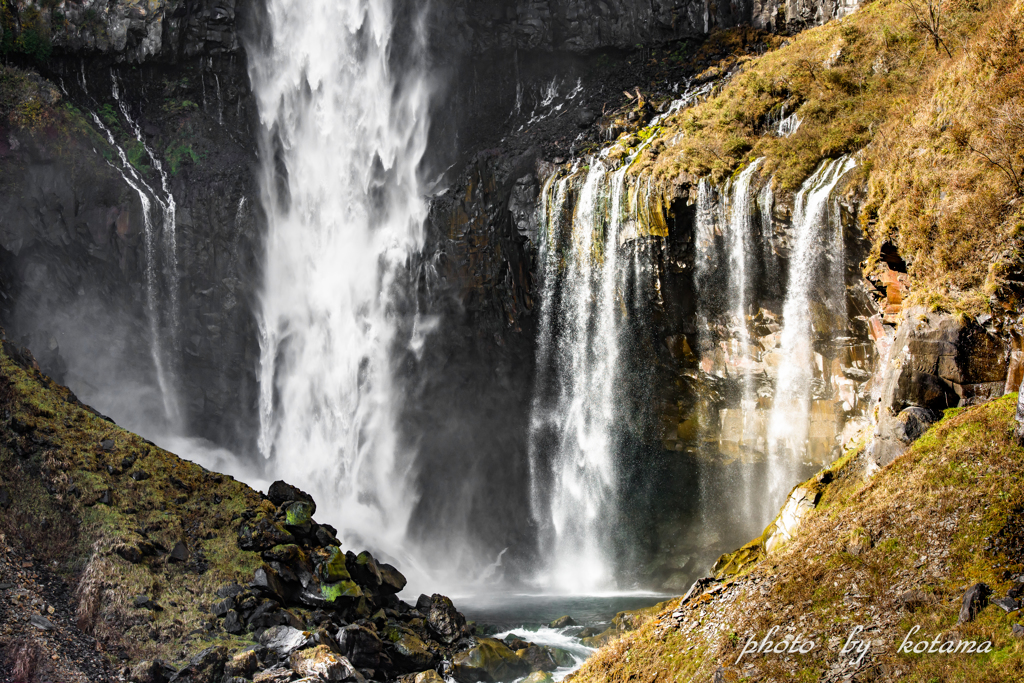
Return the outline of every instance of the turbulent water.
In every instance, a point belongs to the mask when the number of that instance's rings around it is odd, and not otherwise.
[[[411,484],[413,453],[396,435],[396,417],[402,401],[390,359],[395,346],[403,342],[402,280],[411,253],[420,248],[426,207],[417,172],[426,144],[429,95],[424,75],[396,58],[396,22],[414,20],[397,16],[389,0],[267,0],[265,34],[252,55],[250,70],[265,137],[261,150],[263,202],[268,219],[265,271],[260,307],[260,448],[267,461],[268,476],[283,478],[309,490],[319,502],[322,516],[338,525],[351,543],[372,541],[373,547],[398,553],[415,499]],[[406,61],[413,64],[422,39],[413,31],[413,44],[400,46]]]

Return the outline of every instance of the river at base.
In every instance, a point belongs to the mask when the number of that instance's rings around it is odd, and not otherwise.
[[[456,606],[470,622],[475,622],[478,632],[500,640],[513,636],[536,645],[561,649],[572,655],[574,666],[562,666],[552,673],[554,681],[559,681],[582,665],[596,650],[581,643],[581,635],[586,628],[599,634],[612,626],[612,620],[618,612],[647,608],[674,597],[666,594],[630,592],[595,595],[554,595],[501,593],[458,597],[453,599]],[[554,629],[547,625],[564,616],[570,616],[577,625]]]

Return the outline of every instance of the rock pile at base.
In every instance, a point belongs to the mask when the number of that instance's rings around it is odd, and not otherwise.
[[[290,681],[405,681],[409,683],[438,683],[450,677],[461,683],[508,681],[574,663],[569,653],[516,640],[517,652],[501,641],[477,635],[447,596],[422,594],[413,606],[397,598],[407,581],[397,568],[377,560],[368,552],[343,552],[335,529],[312,519],[317,507],[310,495],[282,481],[274,482],[261,508],[243,513],[244,523],[239,527],[238,544],[242,549],[259,552],[264,562],[248,585],[228,584],[217,590],[218,601],[209,608],[216,619],[211,630],[253,642],[233,650],[229,645],[214,645],[195,654],[187,665],[177,670],[161,661],[144,661],[132,668],[130,679],[136,683],[282,683]]]

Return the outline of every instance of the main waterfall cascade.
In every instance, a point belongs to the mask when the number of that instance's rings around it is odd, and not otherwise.
[[[252,55],[250,71],[265,136],[261,147],[263,202],[268,219],[265,271],[260,307],[260,444],[269,477],[283,478],[310,491],[347,542],[399,556],[414,503],[412,446],[399,440],[395,424],[402,401],[391,358],[402,347],[415,343],[412,330],[423,326],[407,300],[410,256],[420,248],[427,207],[417,173],[426,146],[429,92],[423,72],[413,66],[424,41],[413,17],[413,46],[402,45],[403,63],[392,40],[399,17],[388,0],[268,0],[264,38]]]

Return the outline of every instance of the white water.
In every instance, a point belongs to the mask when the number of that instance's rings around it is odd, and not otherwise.
[[[783,315],[783,329],[781,333],[781,357],[768,433],[770,464],[769,500],[775,507],[779,507],[793,482],[795,469],[803,458],[807,443],[814,362],[812,310],[813,303],[845,307],[845,301],[814,302],[811,297],[816,284],[824,280],[835,280],[836,274],[830,263],[843,263],[842,242],[838,217],[838,208],[832,200],[832,193],[837,183],[856,164],[851,158],[843,157],[835,160],[823,162],[811,177],[805,181],[795,199],[793,222],[793,243]]]
[[[566,212],[566,199],[576,175],[545,185],[544,239],[540,250],[543,266],[537,384],[531,415],[529,455],[533,490],[532,511],[541,528],[540,548],[547,565],[537,580],[549,589],[570,593],[591,592],[609,588],[613,582],[610,539],[616,516],[616,462],[615,426],[620,398],[617,394],[622,297],[618,250],[626,190],[625,175],[628,164],[610,174],[604,159],[594,157],[573,206]]]
[[[501,640],[511,635],[524,640],[534,645],[560,649],[568,653],[574,661],[574,665],[559,667],[551,673],[553,681],[561,681],[569,674],[579,669],[583,664],[596,650],[581,644],[579,639],[567,633],[570,629],[556,629],[542,627],[535,630],[524,628],[516,628],[496,634],[491,637]],[[576,631],[580,629],[571,629]]]
[[[748,258],[753,252],[751,185],[752,177],[764,159],[758,159],[741,172],[732,186],[729,208],[728,225],[729,269],[729,291],[736,332],[736,346],[734,354],[741,364],[739,371],[741,378],[744,414],[752,414],[756,398],[751,374],[752,366],[750,355],[750,337],[747,325],[747,292],[752,285],[751,270]]]
[[[389,0],[267,0],[269,40],[252,51],[250,73],[266,138],[261,150],[263,203],[268,219],[265,272],[260,309],[260,445],[271,478],[283,478],[309,491],[320,504],[319,516],[337,525],[350,546],[371,541],[375,549],[398,554],[415,500],[411,484],[412,452],[396,437],[396,419],[401,403],[389,357],[402,323],[396,292],[409,256],[421,246],[426,207],[417,173],[427,139],[428,88],[423,74],[408,68],[394,69],[390,61],[395,17]],[[286,167],[287,180],[274,176],[280,166]]]
[[[175,351],[178,328],[178,291],[175,231],[175,202],[160,164],[148,146],[142,143],[155,167],[161,175],[163,196],[154,190],[130,162],[125,151],[117,142],[112,132],[96,114],[92,113],[93,120],[119,155],[120,166],[108,162],[137,194],[142,209],[145,282],[145,309],[149,331],[149,349],[160,394],[166,424],[157,427],[161,430],[180,431],[182,424],[180,400],[174,379],[173,359],[168,356],[163,340],[168,337]],[[142,142],[141,132],[120,97],[116,77],[112,73],[112,93],[126,122],[134,133],[138,141]],[[165,249],[159,250],[157,243],[157,229],[152,216],[153,198],[162,209],[162,230],[165,240]],[[162,319],[159,301],[166,290],[170,299],[168,320]],[[165,265],[161,279],[161,262]]]

